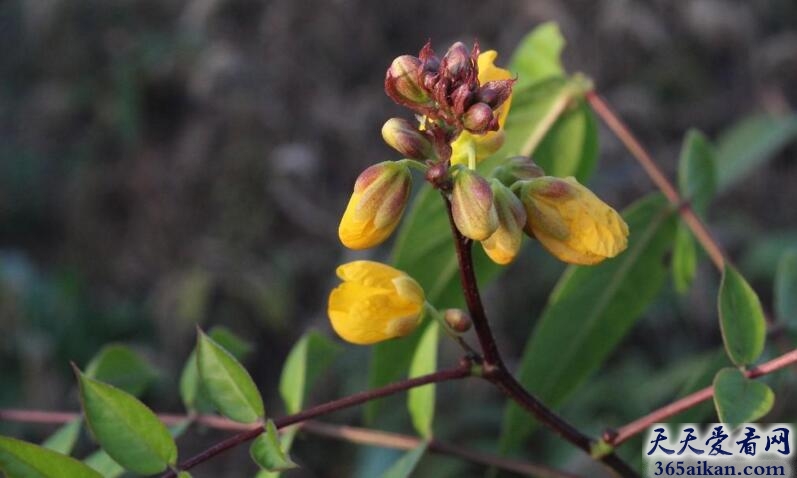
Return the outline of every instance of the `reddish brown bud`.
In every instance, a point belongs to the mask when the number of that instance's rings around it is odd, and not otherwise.
[[[460,116],[465,113],[472,103],[473,95],[471,85],[465,83],[456,88],[450,96],[453,112],[456,116]]]
[[[442,60],[441,64],[446,71],[447,75],[453,78],[455,78],[467,76],[468,72],[474,68],[471,60],[470,53],[462,42],[456,42],[451,46]]]
[[[476,96],[478,100],[487,104],[493,109],[497,108],[507,100],[511,96],[513,87],[515,80],[511,79],[509,80],[497,80],[484,83],[479,89]]]
[[[386,143],[407,158],[422,160],[431,158],[434,155],[431,141],[408,121],[401,118],[391,118],[382,127],[382,136]]]
[[[403,55],[396,58],[392,63],[386,74],[385,83],[385,91],[393,100],[399,104],[412,107],[428,105],[431,100],[421,83],[422,64],[419,58],[409,55]]]
[[[448,309],[444,311],[444,320],[450,329],[457,333],[463,333],[468,331],[472,326],[472,320],[466,312],[460,309]]]
[[[466,129],[473,133],[480,134],[490,130],[498,130],[498,124],[494,116],[492,109],[485,103],[476,103],[468,109],[463,118],[463,124]]]

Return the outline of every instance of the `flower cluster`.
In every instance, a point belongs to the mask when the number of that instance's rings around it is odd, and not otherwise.
[[[391,235],[400,221],[409,198],[412,179],[409,166],[424,170],[428,181],[443,193],[449,203],[454,224],[463,237],[480,242],[486,254],[496,263],[506,265],[514,260],[521,249],[524,232],[563,262],[590,266],[618,254],[627,247],[628,228],[620,215],[572,177],[560,178],[549,176],[528,157],[510,157],[487,178],[476,170],[477,164],[500,149],[504,141],[503,126],[511,105],[514,80],[509,71],[495,66],[496,51],[481,52],[477,43],[470,50],[458,41],[440,59],[428,43],[417,56],[403,55],[392,61],[385,78],[385,91],[390,98],[414,112],[418,123],[392,117],[383,126],[382,135],[386,143],[402,155],[403,159],[378,163],[362,171],[338,227],[341,243],[352,249],[365,249],[379,245]],[[425,307],[424,293],[420,286],[403,272],[375,262],[359,261],[340,266],[337,274],[344,282],[330,294],[329,315],[336,332],[348,342],[369,344],[405,335],[413,331],[420,321]]]

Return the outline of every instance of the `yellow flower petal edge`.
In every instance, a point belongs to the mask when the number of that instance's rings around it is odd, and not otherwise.
[[[491,131],[482,135],[477,135],[463,131],[451,145],[452,149],[451,163],[468,165],[471,149],[477,163],[499,150],[504,142],[504,136],[503,127],[510,108],[512,99],[510,96],[499,108],[497,112],[500,129],[496,131]],[[491,81],[512,79],[511,71],[495,66],[494,62],[499,54],[494,50],[489,50],[481,53],[478,58],[479,80],[481,84]]]
[[[573,177],[568,177],[563,179],[546,176],[524,182],[521,192],[521,198],[527,213],[526,231],[538,240],[546,250],[559,259],[567,263],[583,265],[592,265],[597,264],[608,258],[614,257],[627,248],[628,226],[619,214]]]
[[[354,344],[367,345],[376,343],[410,334],[416,329],[422,318],[425,301],[424,291],[416,281],[402,271],[381,263],[362,260],[340,265],[337,270],[337,275],[344,282],[330,292],[328,307],[328,313],[333,329],[343,339]]]

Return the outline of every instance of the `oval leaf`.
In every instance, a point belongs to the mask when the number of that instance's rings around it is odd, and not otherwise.
[[[792,250],[784,253],[781,257],[776,274],[775,281],[774,299],[775,305],[775,312],[777,319],[786,324],[791,331],[797,330],[797,250]]]
[[[697,247],[689,229],[684,223],[679,223],[677,229],[673,247],[672,266],[672,271],[673,283],[676,291],[680,294],[685,294],[689,289],[695,277],[697,269]]]
[[[425,438],[430,438],[432,434],[432,425],[435,407],[435,384],[430,384],[410,389],[408,393],[408,408],[413,425],[420,435]],[[424,332],[416,349],[410,367],[410,377],[415,377],[434,372],[437,368],[437,356],[439,329],[439,321],[433,320]]]
[[[715,151],[712,145],[704,135],[696,130],[690,130],[686,135],[679,160],[678,173],[679,188],[682,196],[691,203],[694,210],[699,214],[704,214],[716,189]]]
[[[264,417],[265,413],[262,398],[252,378],[243,366],[226,350],[200,330],[198,334],[197,351],[196,357],[199,376],[208,397],[221,414],[235,421],[246,423],[252,423]]]
[[[340,351],[340,347],[316,331],[310,331],[301,337],[292,349],[287,358],[281,374],[279,389],[285,405],[287,413],[292,414],[299,412],[302,408],[308,390],[318,376],[324,372]]]
[[[740,424],[754,422],[766,415],[771,409],[774,403],[774,393],[766,384],[749,379],[741,372],[734,368],[728,367],[720,370],[716,375],[714,381],[714,402],[720,421],[727,424],[732,428],[737,428]]]
[[[663,197],[657,194],[643,199],[631,206],[623,215],[630,228],[628,249],[617,257],[592,267],[568,267],[553,292],[524,351],[518,373],[519,381],[549,406],[555,407],[563,402],[613,351],[659,292],[668,274],[664,259],[672,243],[675,227],[671,209]],[[525,411],[513,404],[508,404],[504,414],[501,451],[515,450],[534,427],[534,422]]]
[[[103,478],[101,475],[79,461],[70,457],[36,445],[12,438],[0,436],[0,470],[9,478]]]
[[[90,377],[121,389],[135,396],[140,396],[156,375],[151,366],[128,347],[116,344],[112,344],[104,347],[89,363],[86,367],[85,374]]]
[[[141,474],[152,474],[157,473],[176,463],[177,455],[176,445],[167,428],[151,410],[133,396],[119,389],[91,378],[82,373],[76,367],[75,371],[79,382],[82,405],[87,424],[96,440],[107,454],[126,469]]]
[[[72,451],[80,433],[82,420],[78,418],[62,426],[42,443],[43,447],[62,454],[69,455]]]
[[[538,26],[523,38],[513,53],[509,66],[510,71],[517,75],[516,88],[530,85],[544,79],[554,76],[564,76],[564,71],[561,61],[561,53],[565,46],[565,40],[557,24],[553,22],[547,22]]]
[[[187,359],[181,374],[179,387],[181,398],[186,408],[193,411],[206,412],[212,411],[213,407],[200,384],[198,374],[195,349]],[[207,334],[217,343],[232,354],[237,360],[242,360],[252,351],[252,346],[223,326],[215,326]]]
[[[766,324],[762,307],[756,293],[734,267],[726,264],[724,269],[718,297],[718,307],[721,329],[725,348],[732,362],[740,366],[753,363],[763,351],[765,342]]]
[[[105,478],[117,478],[121,476],[125,473],[125,469],[115,461],[104,451],[100,449],[84,459],[84,463],[101,474]]]
[[[728,188],[745,177],[771,158],[787,145],[797,139],[797,115],[781,117],[776,117],[765,115],[759,115],[744,119],[720,135],[717,141],[717,183],[720,190]]]
[[[250,454],[255,463],[266,471],[273,472],[279,472],[298,467],[283,450],[281,446],[278,433],[275,424],[270,419],[266,424],[264,433],[260,434],[253,442],[250,448]]]

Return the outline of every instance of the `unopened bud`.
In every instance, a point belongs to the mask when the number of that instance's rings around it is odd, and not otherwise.
[[[382,127],[382,136],[386,143],[405,157],[419,160],[430,159],[433,155],[433,147],[431,142],[407,120],[400,118],[391,118]]]
[[[495,109],[502,105],[506,100],[510,98],[515,80],[513,79],[509,79],[507,80],[495,80],[484,83],[479,89],[476,95],[479,102],[480,101],[486,103],[493,109]]]
[[[463,117],[463,126],[469,131],[476,134],[481,134],[487,131],[498,129],[498,124],[491,108],[485,103],[476,103],[469,108]]]
[[[447,74],[452,78],[467,77],[469,71],[472,71],[473,67],[471,60],[470,53],[466,47],[462,42],[455,42],[449,49],[443,58],[441,64],[445,69]]]
[[[354,190],[339,225],[339,238],[344,245],[352,249],[363,249],[376,246],[384,241],[395,229],[399,222],[405,208],[409,195],[411,183],[411,175],[407,166],[399,162],[386,161],[372,166],[362,172],[355,183]]]
[[[455,175],[451,199],[453,219],[458,230],[466,237],[479,241],[487,239],[494,233],[498,226],[498,220],[493,198],[493,193],[489,183],[475,171],[465,168],[460,168]]]
[[[446,309],[443,316],[446,323],[454,332],[461,333],[467,332],[472,326],[472,320],[466,312],[460,309]]]
[[[563,178],[544,176],[522,182],[520,196],[527,214],[526,232],[537,239],[551,254],[568,263],[586,265],[596,264],[623,251],[627,246],[628,227],[621,216],[612,208],[602,201],[573,177]]]
[[[506,160],[504,164],[498,167],[494,171],[493,176],[505,185],[511,187],[516,181],[531,179],[544,176],[545,174],[544,170],[530,158],[525,156],[515,156]]]
[[[515,258],[520,250],[527,216],[523,205],[513,192],[498,180],[494,178],[491,183],[498,220],[498,229],[487,239],[481,242],[487,256],[497,264],[504,265],[511,263]]]
[[[422,64],[419,58],[409,55],[403,55],[394,59],[386,74],[385,83],[385,91],[393,100],[399,104],[412,107],[426,105],[430,103],[430,98],[422,86]]]

